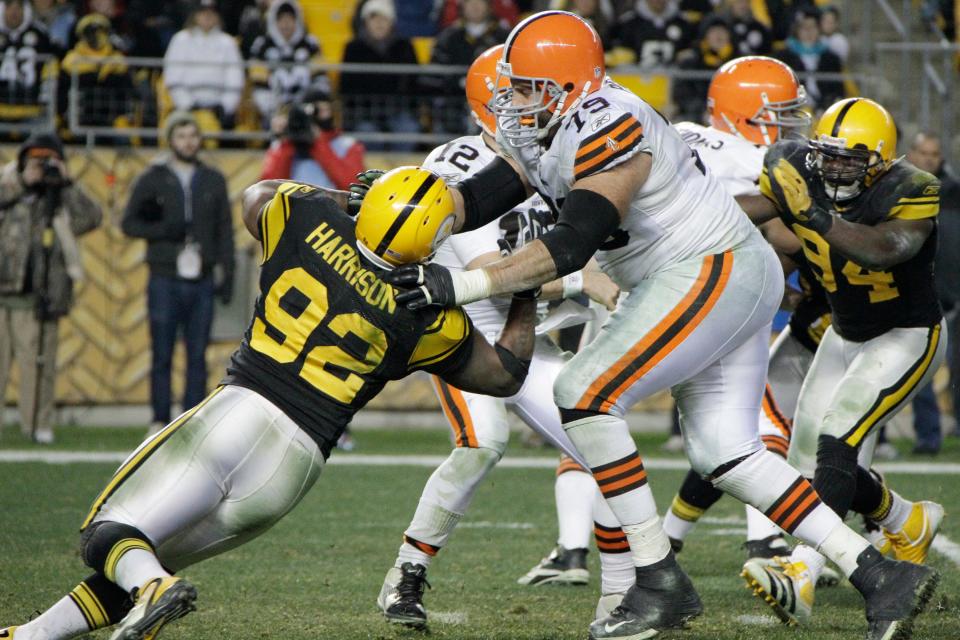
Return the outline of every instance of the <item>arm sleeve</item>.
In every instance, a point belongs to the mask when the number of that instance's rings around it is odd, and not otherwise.
[[[218,223],[218,261],[224,268],[226,279],[230,282],[234,269],[235,253],[233,223],[230,201],[225,180],[221,177],[220,209]]]
[[[71,228],[73,234],[79,236],[98,228],[102,221],[102,208],[87,195],[79,185],[75,184],[65,190],[63,200],[66,207],[70,214]]]
[[[290,177],[292,165],[295,149],[292,143],[288,141],[279,141],[270,146],[265,155],[264,162],[259,180],[277,179],[284,180]]]
[[[887,219],[916,220],[935,217],[939,214],[941,182],[930,174],[921,174],[910,182],[910,186],[897,199],[894,205],[887,214]]]
[[[179,235],[174,230],[164,219],[164,211],[150,183],[150,173],[140,175],[134,186],[132,194],[125,209],[121,225],[122,230],[126,235],[147,240],[154,240],[177,239]]]
[[[311,153],[314,159],[331,179],[337,189],[345,190],[351,182],[356,181],[356,176],[362,169],[362,160],[358,169],[355,157],[348,161],[349,155],[344,158],[340,158],[331,147],[329,137],[325,135],[319,135],[314,142]]]
[[[408,362],[409,370],[420,369],[437,374],[462,367],[469,359],[472,349],[472,339],[473,327],[465,312],[460,308],[440,310],[436,319],[423,333]]]

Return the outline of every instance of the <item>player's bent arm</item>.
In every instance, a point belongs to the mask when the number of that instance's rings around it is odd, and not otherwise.
[[[779,213],[773,201],[763,195],[742,195],[734,197],[741,208],[755,225],[760,225],[778,217]]]
[[[849,222],[834,214],[832,226],[822,235],[830,246],[849,259],[862,267],[873,270],[886,270],[911,258],[917,254],[934,228],[934,221],[929,218],[915,220],[899,219],[891,219],[872,226]]]
[[[255,239],[260,240],[259,215],[264,205],[273,199],[281,185],[291,181],[285,180],[263,180],[252,185],[244,191],[242,206],[242,219],[247,229]],[[346,212],[349,192],[342,191],[319,187],[313,187],[328,197],[332,199],[339,208]]]
[[[532,194],[529,184],[515,161],[498,155],[493,161],[476,173],[450,189],[454,205],[455,220],[454,233],[460,233],[477,229],[494,220],[521,203]]]
[[[499,397],[506,397],[518,393],[527,375],[535,344],[536,300],[514,298],[509,311],[507,321],[496,344],[491,346],[479,332],[474,332],[472,352],[465,365],[459,369],[442,373],[440,377],[458,389],[464,391]]]

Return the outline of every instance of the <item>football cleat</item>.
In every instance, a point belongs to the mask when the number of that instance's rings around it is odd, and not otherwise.
[[[911,562],[915,564],[923,564],[927,557],[930,547],[944,517],[944,509],[940,504],[928,501],[921,501],[914,504],[907,520],[902,529],[895,533],[884,530],[884,537],[890,542],[895,559]]]
[[[774,559],[776,566],[768,566],[765,561],[750,560],[746,562],[740,575],[746,580],[748,589],[752,590],[753,594],[767,603],[782,622],[788,625],[796,625],[808,619],[814,603],[815,587],[807,565],[802,562],[790,562],[789,558],[779,557]]]
[[[0,639],[14,639],[14,633],[18,626],[11,626],[0,630]]]
[[[388,571],[377,601],[379,607],[389,622],[402,624],[416,628],[424,628],[427,623],[427,613],[422,601],[424,590],[430,586],[426,579],[427,568],[422,565],[405,562],[399,568],[393,567]]]
[[[550,584],[565,585],[586,585],[589,580],[589,573],[586,563],[586,556],[588,552],[587,548],[568,549],[558,545],[550,554],[523,576],[517,580],[518,584],[533,586]]]
[[[637,582],[624,595],[621,603],[607,616],[596,620],[590,625],[589,636],[592,640],[610,639],[629,640],[640,640],[653,637],[663,630],[684,627],[687,622],[700,615],[703,609],[700,599],[689,578],[676,561],[675,555],[671,552],[666,558],[650,566],[637,568]]]
[[[791,550],[788,544],[782,535],[771,535],[769,537],[757,540],[747,540],[743,545],[748,557],[748,561],[756,561],[764,563],[767,566],[779,566],[774,558],[789,555]]]
[[[868,625],[866,640],[908,640],[912,634],[913,621],[923,610],[935,592],[940,576],[933,568],[908,562],[885,559],[875,549],[868,547],[858,558],[858,567],[850,577],[850,581],[861,593],[865,600]]]
[[[840,572],[829,566],[824,566],[821,570],[817,578],[816,585],[817,588],[832,587],[837,586],[843,578]]]
[[[684,545],[684,541],[676,538],[668,537],[671,549],[675,554],[680,553],[682,550]]]
[[[595,620],[599,620],[608,616],[620,605],[623,600],[625,593],[611,593],[602,595],[601,596],[598,601],[595,614]]]
[[[135,592],[134,606],[118,625],[110,640],[153,640],[166,624],[178,619],[195,610],[196,588],[184,579],[174,576],[159,578],[153,578]]]

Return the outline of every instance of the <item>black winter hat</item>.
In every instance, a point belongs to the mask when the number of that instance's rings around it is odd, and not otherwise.
[[[27,158],[34,155],[49,156],[55,156],[62,160],[64,157],[64,151],[62,143],[58,137],[52,133],[34,133],[22,144],[18,151],[18,171],[22,172],[25,166]]]

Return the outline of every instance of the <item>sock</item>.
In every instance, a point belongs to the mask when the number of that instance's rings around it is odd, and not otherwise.
[[[852,511],[864,515],[873,520],[881,519],[887,515],[891,501],[890,493],[878,476],[874,476],[870,471],[859,464],[856,469],[856,489],[850,507]]]
[[[824,503],[836,512],[841,518],[845,518],[853,503],[856,490],[858,462],[857,464],[857,449],[832,436],[822,435],[818,437],[817,461],[813,484]]]
[[[810,546],[803,544],[799,544],[794,549],[790,556],[790,562],[802,562],[809,568],[811,579],[815,585],[825,565],[826,559],[823,555]]]
[[[601,594],[624,593],[635,583],[636,573],[628,541],[616,518],[599,491],[597,490],[594,505],[594,532],[601,565]]]
[[[500,458],[500,452],[485,447],[473,448],[461,447],[454,450],[432,474],[425,485],[413,519],[404,534],[404,542],[401,546],[395,564],[398,568],[406,561],[428,567],[431,560],[446,543],[471,501],[479,484]]]
[[[663,527],[669,537],[682,542],[708,508],[714,504],[722,497],[723,493],[691,469],[687,474],[664,519]]]
[[[112,576],[108,574],[109,578],[128,593],[154,578],[165,577],[171,575],[161,565],[156,555],[150,550],[138,548],[134,548],[122,553],[116,562]]]
[[[903,498],[895,492],[884,487],[885,492],[890,495],[890,504],[886,516],[878,518],[868,515],[886,530],[893,533],[897,533],[901,531],[905,525],[913,508],[914,503]]]
[[[16,634],[17,640],[63,640],[86,634],[91,631],[107,627],[120,621],[129,611],[132,605],[129,594],[100,574],[94,574],[83,581],[70,593],[36,618],[18,627]]]
[[[839,517],[823,504],[811,484],[783,459],[764,448],[737,462],[713,481],[715,486],[742,501],[755,507],[784,531],[814,546],[818,546],[832,528],[841,522]]]
[[[746,504],[745,511],[747,526],[747,541],[763,540],[775,536],[783,536],[783,531],[765,515],[752,506]]]
[[[623,525],[632,525],[645,523],[657,517],[656,505],[640,458],[625,421],[612,415],[600,414],[572,421],[564,424],[565,431],[590,466],[594,477],[603,495],[618,521]]]
[[[858,564],[857,559],[861,552],[870,547],[869,543],[842,522],[838,522],[836,526],[832,529],[822,543],[817,546],[818,550],[837,565],[847,578],[857,569]]]
[[[598,492],[597,485],[592,476],[570,458],[565,456],[558,468],[555,483],[555,499],[558,523],[558,544],[568,549],[587,548],[589,544],[594,500]]]
[[[62,598],[38,617],[18,627],[15,632],[17,640],[65,640],[89,633],[93,628],[89,624],[70,594]]]

